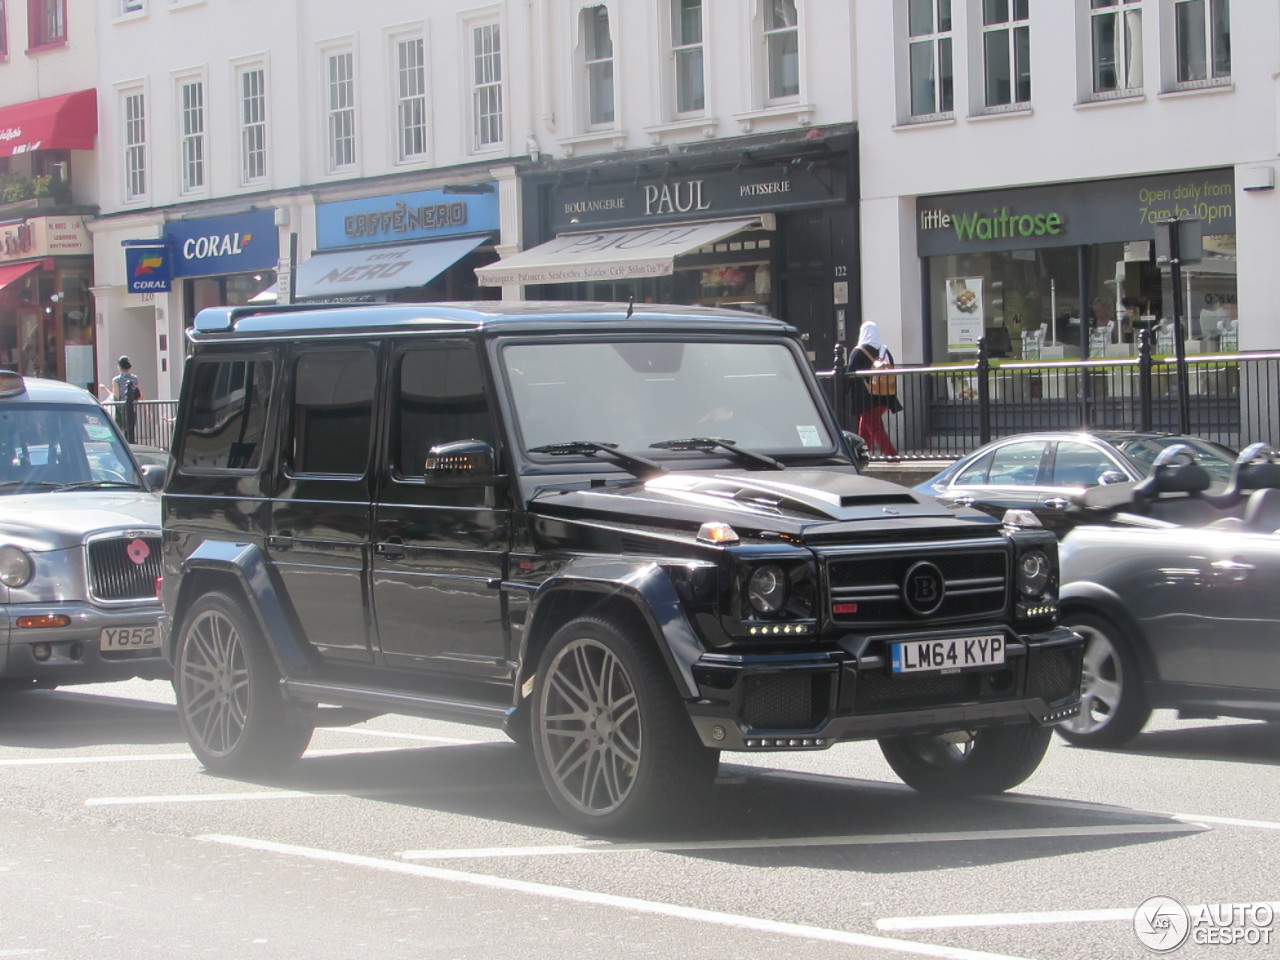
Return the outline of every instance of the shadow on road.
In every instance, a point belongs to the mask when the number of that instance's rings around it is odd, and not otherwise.
[[[0,746],[61,750],[110,744],[129,745],[172,744],[186,746],[175,707],[169,704],[58,690],[34,690],[0,695]]]
[[[1276,765],[1280,763],[1280,724],[1255,721],[1242,721],[1236,723],[1157,730],[1143,733],[1129,743],[1106,751],[1115,754],[1130,754],[1181,759],[1198,759]],[[1078,750],[1101,749],[1072,746]]]

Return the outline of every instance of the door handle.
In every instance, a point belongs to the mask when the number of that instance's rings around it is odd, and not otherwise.
[[[962,495],[952,499],[951,503],[956,506],[971,506],[974,502],[974,497],[970,495]]]
[[[1250,572],[1256,570],[1256,565],[1235,559],[1223,559],[1215,561],[1211,564],[1215,579],[1228,580],[1235,582],[1241,582],[1247,579]]]
[[[1044,502],[1045,506],[1057,510],[1065,510],[1071,505],[1071,501],[1065,498],[1059,497],[1053,497],[1048,499]]]

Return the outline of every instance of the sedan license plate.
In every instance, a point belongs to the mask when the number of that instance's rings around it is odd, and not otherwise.
[[[1005,662],[1005,643],[1003,635],[906,641],[892,644],[892,674],[901,674],[925,672],[955,673],[963,670],[1001,665]]]
[[[102,628],[100,635],[100,650],[107,652],[160,647],[161,643],[159,626],[150,626]]]

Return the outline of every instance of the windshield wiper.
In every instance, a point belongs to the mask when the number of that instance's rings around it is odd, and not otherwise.
[[[20,492],[26,489],[61,489],[64,485],[58,482],[43,480],[13,480],[0,483],[0,489],[5,491],[14,490]]]
[[[588,440],[579,440],[542,445],[528,449],[530,453],[548,454],[554,456],[587,455],[603,453],[638,476],[665,472],[665,468],[655,461],[616,449],[618,445]]]
[[[732,441],[719,438],[705,437],[695,437],[654,442],[650,444],[650,448],[668,449],[682,451],[692,451],[709,452],[719,449],[727,451],[741,459],[767,466],[772,469],[782,470],[787,468],[784,463],[767,455],[739,447]]]
[[[140,484],[127,481],[105,480],[87,480],[59,485],[61,489],[67,490],[97,488],[111,488],[122,487],[132,489],[140,489]]]

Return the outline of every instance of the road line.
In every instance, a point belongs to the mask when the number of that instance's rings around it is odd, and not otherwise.
[[[948,915],[886,918],[876,921],[876,928],[891,931],[913,931],[962,928],[1041,925],[1119,921],[1132,922],[1137,907],[1126,908],[1058,911],[1039,911],[962,915]],[[1280,913],[1280,902],[1264,903],[1258,906],[1268,906]],[[1205,908],[1203,904],[1186,906],[1192,912]]]
[[[941,842],[962,842],[1002,840],[1049,839],[1069,837],[1090,837],[1203,832],[1207,827],[1197,828],[1190,824],[1174,823],[1068,827],[900,834],[734,839],[617,844],[599,843],[594,844],[458,849],[408,850],[397,855],[404,860],[430,860],[549,856],[643,852],[673,852],[705,850],[762,849],[840,846],[863,846]]]
[[[1210,816],[1188,813],[1173,813],[1167,815],[1184,822],[1197,822],[1246,827],[1275,830],[1280,830],[1280,822],[1264,821]]]
[[[388,788],[379,789],[339,791],[269,790],[182,795],[163,795],[89,798],[84,801],[84,806],[115,806],[243,801],[372,797],[411,794],[420,795],[429,791],[419,788]]]
[[[539,897],[686,920],[763,933],[950,960],[1022,960],[1010,956],[799,924],[795,924],[635,898],[395,861],[233,836],[209,834],[196,839],[265,852],[329,862],[446,882],[460,883]]]
[[[144,761],[188,761],[199,762],[191,752],[169,754],[88,755],[61,757],[0,758],[0,766],[25,766],[112,763],[120,763]],[[400,748],[388,747],[370,747],[366,748],[332,749],[309,749],[303,758],[396,752]]]

